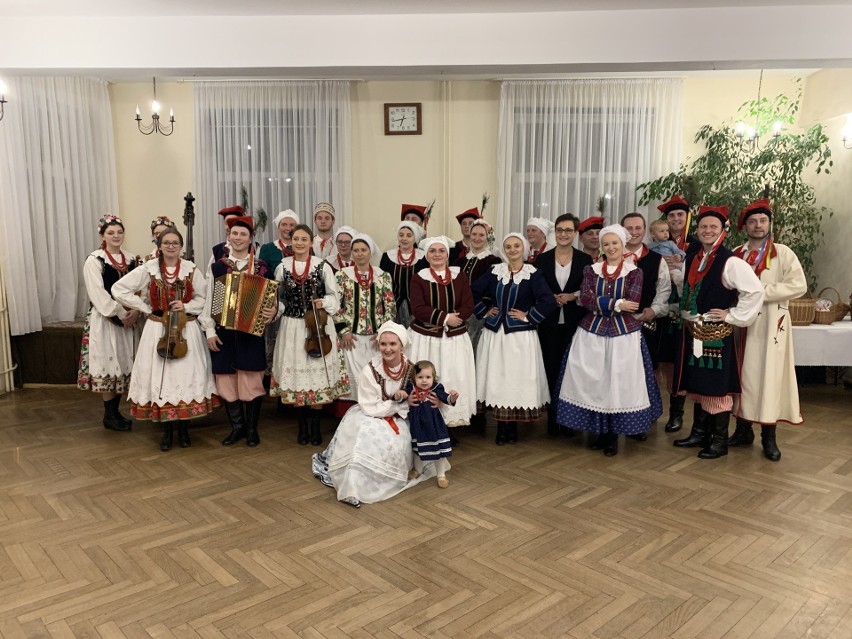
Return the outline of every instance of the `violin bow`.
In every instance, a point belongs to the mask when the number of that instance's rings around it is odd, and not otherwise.
[[[158,399],[162,399],[162,392],[164,381],[164,377],[166,362],[169,359],[166,355],[163,359],[161,374],[161,379]],[[183,293],[181,289],[182,287],[180,280],[176,280],[175,285],[175,299],[182,299]],[[168,345],[171,341],[171,322],[170,320],[164,328],[167,340],[167,356],[168,354]],[[168,302],[168,285],[164,280],[164,284],[166,288],[166,298]],[[169,321],[171,311],[169,303]]]

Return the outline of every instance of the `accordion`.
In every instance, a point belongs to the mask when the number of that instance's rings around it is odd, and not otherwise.
[[[258,336],[262,335],[266,326],[262,313],[266,309],[276,307],[278,302],[278,281],[247,273],[229,273],[214,279],[211,312],[213,320],[222,327]]]

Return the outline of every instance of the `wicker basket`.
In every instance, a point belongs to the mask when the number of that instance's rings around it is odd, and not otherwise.
[[[817,299],[822,298],[825,291],[832,291],[836,297],[836,301],[832,301],[831,306],[826,310],[815,309],[814,324],[828,325],[842,318],[848,311],[848,306],[842,303],[840,295],[838,291],[831,287],[824,287],[817,295]]]
[[[788,305],[792,326],[806,326],[814,322],[816,312],[815,305],[815,300],[812,294],[808,291],[802,297],[791,300]]]

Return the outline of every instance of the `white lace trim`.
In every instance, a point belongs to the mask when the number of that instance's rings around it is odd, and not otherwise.
[[[396,249],[391,249],[385,253],[392,263],[399,264],[397,257],[398,248]],[[415,256],[414,261],[412,265],[421,259],[425,254],[420,248],[415,248],[413,249]]]
[[[622,278],[638,267],[635,264],[625,261],[622,269],[620,273],[618,278]],[[598,276],[602,276],[602,272],[603,266],[606,262],[604,258],[604,260],[599,261],[592,264],[592,269]]]
[[[531,264],[524,264],[519,271],[514,273],[514,279],[508,264],[504,263],[500,263],[492,266],[492,272],[502,284],[508,284],[513,279],[518,282],[530,279],[531,275],[536,272],[537,269]]]
[[[559,401],[561,401],[578,407],[582,409],[605,414],[616,414],[640,412],[640,411],[647,410],[650,406],[650,400],[643,406],[623,408],[614,408],[595,406],[576,399],[567,397],[560,394]]]
[[[429,282],[436,282],[430,271],[430,268],[426,268],[419,271],[418,274],[421,278]],[[452,279],[456,279],[460,272],[460,267],[451,266],[449,269]]]

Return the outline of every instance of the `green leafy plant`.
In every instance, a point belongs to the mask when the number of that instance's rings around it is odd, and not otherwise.
[[[639,185],[640,205],[666,200],[674,194],[679,194],[693,205],[728,206],[730,214],[731,228],[726,241],[731,248],[745,241],[745,235],[735,229],[739,213],[747,204],[761,197],[769,197],[773,212],[773,236],[775,241],[788,245],[798,256],[813,288],[816,284],[813,269],[813,255],[823,241],[822,220],[833,215],[833,211],[816,204],[814,187],[806,182],[804,175],[808,170],[829,173],[833,164],[827,136],[821,124],[815,124],[805,131],[795,132],[789,129],[795,124],[802,93],[800,80],[796,80],[798,87],[794,98],[781,94],[773,98],[760,97],[742,104],[738,110],[736,120],[752,123],[758,139],[753,145],[745,134],[743,126],[730,121],[717,126],[705,124],[696,133],[694,141],[704,143],[704,152],[690,163],[681,165],[677,171]]]

